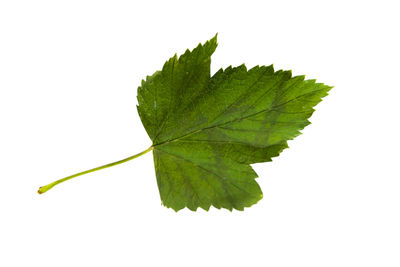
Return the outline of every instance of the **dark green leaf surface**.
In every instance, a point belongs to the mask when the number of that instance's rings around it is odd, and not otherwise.
[[[327,94],[331,87],[311,80],[305,80],[303,76],[292,77],[290,71],[274,71],[272,66],[257,66],[249,70],[243,65],[220,70],[210,78],[211,55],[216,49],[217,43],[216,36],[203,45],[199,45],[192,51],[187,50],[179,59],[176,55],[167,61],[161,70],[146,78],[138,89],[138,111],[144,126],[153,143],[153,152],[158,186],[163,205],[178,210],[187,207],[193,211],[200,207],[207,210],[211,207],[242,210],[254,204],[262,198],[262,192],[255,179],[257,175],[251,167],[252,163],[269,161],[287,147],[287,142],[300,134],[300,130],[309,124],[308,118],[312,115],[314,106]]]

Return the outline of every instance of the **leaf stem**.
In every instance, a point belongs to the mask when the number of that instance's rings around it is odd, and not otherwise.
[[[64,178],[58,180],[47,185],[40,187],[38,191],[39,194],[45,193],[56,185],[76,177],[93,172],[103,169],[118,165],[123,163],[134,159],[153,150],[153,146],[150,146],[149,148],[139,153],[124,159],[111,163],[91,169],[71,175]]]

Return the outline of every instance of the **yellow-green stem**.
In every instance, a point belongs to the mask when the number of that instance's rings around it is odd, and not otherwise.
[[[153,149],[152,145],[151,147],[150,147],[146,150],[134,155],[124,159],[111,163],[101,166],[88,170],[74,174],[58,180],[47,185],[40,187],[38,191],[39,194],[45,193],[56,185],[76,177],[93,172],[103,169],[118,165],[136,158],[144,154],[145,154]]]

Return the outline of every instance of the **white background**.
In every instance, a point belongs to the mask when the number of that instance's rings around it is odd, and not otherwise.
[[[0,8],[0,266],[10,267],[19,266],[226,266],[400,266],[400,242],[399,107],[400,17],[396,1],[68,1],[35,1],[1,0]],[[162,206],[159,197],[151,153],[125,164],[71,180],[42,195],[36,193],[38,187],[68,175],[130,156],[147,148],[151,144],[136,112],[136,89],[142,78],[161,68],[164,62],[176,52],[181,53],[212,37],[218,31],[219,46],[212,59],[212,73],[222,67],[246,63],[248,67],[273,64],[276,69],[292,69],[295,75],[303,74],[335,87],[317,109],[303,135],[290,142],[290,148],[272,162],[254,165],[265,196],[259,203],[243,212],[212,209],[208,212],[183,210],[177,213]]]

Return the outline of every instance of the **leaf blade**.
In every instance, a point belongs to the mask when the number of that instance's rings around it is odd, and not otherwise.
[[[301,130],[310,123],[308,119],[314,112],[314,108],[327,94],[332,87],[310,80],[305,80],[304,76],[292,77],[291,71],[274,71],[273,66],[257,66],[249,70],[243,65],[221,69],[211,77],[209,72],[212,54],[216,46],[216,37],[202,45],[200,45],[191,52],[187,50],[183,56],[169,59],[193,58],[192,62],[198,62],[199,54],[203,60],[200,68],[192,64],[194,75],[200,75],[202,79],[187,79],[183,89],[181,81],[176,88],[169,87],[160,91],[173,93],[166,96],[161,94],[159,99],[166,97],[166,101],[160,102],[164,109],[162,117],[157,116],[157,106],[151,106],[152,97],[163,83],[151,85],[153,75],[144,81],[138,91],[139,106],[138,110],[144,125],[153,143],[153,152],[158,186],[162,204],[177,211],[185,207],[195,211],[199,207],[207,210],[211,207],[242,210],[258,202],[262,197],[262,192],[256,180],[257,175],[251,167],[252,163],[270,161],[288,147],[286,142],[299,135]],[[175,78],[169,71],[168,60],[162,71],[154,74],[167,76],[171,79]]]

